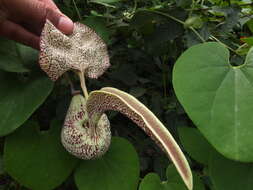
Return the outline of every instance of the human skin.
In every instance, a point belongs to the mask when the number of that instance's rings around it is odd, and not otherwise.
[[[73,22],[67,17],[62,13],[60,11],[54,3],[53,0],[0,0],[0,35],[7,38],[24,44],[39,50],[40,35],[46,19],[50,20],[59,30],[66,34],[71,34],[73,31]]]

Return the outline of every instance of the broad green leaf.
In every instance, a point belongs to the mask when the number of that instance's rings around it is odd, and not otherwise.
[[[92,160],[82,161],[80,165],[75,172],[75,181],[77,186],[79,190],[114,190],[136,190],[138,184],[139,178],[139,163],[138,156],[133,146],[129,142],[124,139],[117,137],[112,138],[112,143],[107,153],[102,157],[96,160]]]
[[[29,71],[25,66],[26,58],[25,60],[21,52],[22,51],[19,44],[13,41],[5,39],[6,38],[0,38],[0,45],[1,43],[0,50],[0,69],[5,71],[12,72],[20,72],[20,73]]]
[[[238,66],[232,66],[229,62],[229,51],[223,46],[218,43],[212,42],[194,46],[190,48],[179,57],[174,67],[173,74],[173,84],[177,97],[183,106],[189,116],[211,144],[221,153],[227,157],[235,160],[246,161],[246,162],[253,161],[253,148],[252,137],[253,131],[252,127],[253,119],[250,114],[253,112],[253,85],[253,49],[250,50],[246,58],[244,65]]]
[[[165,186],[161,181],[159,176],[155,173],[150,173],[148,174],[147,174],[141,182],[140,187],[139,185],[139,190],[166,190]]]
[[[85,24],[96,31],[97,34],[107,43],[109,43],[110,32],[106,25],[106,23],[104,19],[97,17],[92,16],[87,18],[81,23]]]
[[[26,67],[37,66],[39,51],[32,48],[31,47],[20,44],[17,44],[18,50],[19,48],[19,53],[22,59],[23,63]]]
[[[50,190],[60,185],[71,173],[74,168],[79,161],[69,154],[62,146],[60,142],[60,138],[61,124],[57,122],[53,123],[49,131],[44,131],[40,132],[37,124],[32,122],[27,122],[19,129],[14,133],[7,137],[6,140],[4,150],[4,162],[5,170],[16,180],[21,184],[28,188],[35,190]]]
[[[230,160],[226,158],[221,155],[215,153],[211,156],[209,166],[209,173],[213,184],[216,190],[252,190],[253,184],[253,164],[251,163],[243,163]]]
[[[166,172],[167,174],[167,181],[161,181],[159,176],[155,173],[151,173],[147,174],[141,182],[139,189],[140,190],[187,190],[187,189],[184,183],[181,178],[176,169],[173,165],[169,165]],[[194,172],[193,173],[193,183],[194,185],[193,190],[203,190],[205,189],[204,185],[201,180],[199,176]]]
[[[19,74],[0,72],[0,119],[1,117],[0,124],[0,136],[6,135],[10,133],[23,124],[31,115],[44,101],[51,91],[53,86],[53,84],[48,78],[36,73],[27,76]]]
[[[129,94],[117,89],[108,87],[105,87],[100,90],[95,91],[91,92],[87,101],[87,108],[88,116],[91,120],[90,124],[95,127],[97,124],[97,119],[95,118],[100,118],[104,112],[110,110],[117,111],[123,114],[133,121],[139,127],[156,142],[158,146],[162,149],[175,165],[177,169],[189,190],[193,189],[192,188],[192,174],[188,163],[185,157],[177,143],[173,137],[167,129],[151,111],[144,105],[135,98]]]
[[[178,128],[180,139],[182,143],[184,148],[189,154],[193,159],[203,164],[208,165],[210,156],[213,151],[215,151],[214,149],[203,136],[198,130],[194,128],[185,127],[181,127],[179,128]]]
[[[247,25],[251,32],[253,33],[253,19],[250,19],[247,23]]]
[[[241,190],[243,186],[243,190],[251,190],[253,185],[252,179],[253,175],[253,164],[249,164],[233,161],[228,159],[224,157],[212,148],[208,142],[204,138],[197,129],[183,127],[185,128],[179,128],[180,139],[182,140],[184,147],[187,151],[194,159],[199,160],[204,162],[204,164],[208,165],[208,174],[210,175],[213,185],[212,189],[215,188],[215,190]],[[186,145],[189,143],[191,145]]]

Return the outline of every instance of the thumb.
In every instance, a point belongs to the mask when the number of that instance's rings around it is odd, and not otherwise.
[[[71,34],[73,31],[73,22],[67,16],[63,15],[53,2],[48,0],[21,0],[23,1],[17,0],[2,0],[2,3],[5,9],[10,11],[11,13],[9,14],[12,14],[11,10],[15,10],[14,11],[12,16],[16,17],[18,18],[15,19],[33,23],[37,25],[44,24],[46,20],[47,19],[51,21],[56,27],[64,33],[67,34]]]
[[[61,31],[66,34],[71,34],[73,31],[73,23],[71,19],[70,19],[66,16],[61,13],[57,10],[52,9],[47,7],[43,13],[44,15],[44,19],[42,20],[43,24],[46,20],[47,19],[51,21],[55,27],[56,27]]]

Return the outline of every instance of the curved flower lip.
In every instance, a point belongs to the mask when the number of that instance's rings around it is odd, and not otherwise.
[[[175,165],[177,170],[181,176],[186,186],[190,190],[192,190],[193,186],[193,180],[191,170],[186,158],[185,157],[179,146],[165,126],[161,122],[147,107],[134,97],[121,90],[110,87],[105,87],[101,89],[91,92],[86,103],[88,116],[90,118],[94,118],[94,115],[99,118],[106,111],[112,110],[117,111],[123,114],[130,119],[155,141],[156,144],[165,152]],[[91,120],[91,125],[95,126],[97,121],[96,119]]]
[[[46,72],[49,77],[54,81],[55,81],[64,73],[69,70],[73,70],[77,71],[84,72],[87,77],[92,78],[97,78],[103,74],[110,65],[107,47],[103,40],[92,29],[87,26],[80,23],[74,23],[74,29],[72,34],[68,36],[62,33],[48,20],[47,20],[42,31],[40,43],[40,50],[39,63],[42,70]]]

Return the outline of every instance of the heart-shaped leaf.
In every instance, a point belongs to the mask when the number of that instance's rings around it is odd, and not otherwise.
[[[253,161],[253,145],[252,140],[253,128],[252,130],[253,117],[250,116],[253,111],[253,85],[253,49],[250,50],[246,58],[244,65],[238,66],[233,66],[229,64],[229,51],[223,46],[218,43],[211,42],[194,46],[190,48],[180,56],[175,65],[173,73],[173,83],[176,94],[179,100],[187,113],[199,129],[213,146],[222,154],[232,159],[243,161]]]
[[[1,43],[0,50],[0,69],[5,71],[12,72],[17,72],[21,73],[30,71],[25,66],[26,59],[24,59],[22,52],[21,46],[17,43],[13,41],[5,39],[6,38],[0,38],[0,45]]]
[[[212,152],[216,152],[214,148],[213,148],[198,130],[194,128],[185,127],[181,127],[178,129],[179,133],[180,139],[182,143],[184,148],[189,154],[192,158],[201,163],[207,165],[209,164],[209,159]]]
[[[4,162],[5,170],[15,179],[20,183],[25,186],[31,189],[36,190],[50,190],[60,185],[70,174],[78,162],[79,161],[65,151],[60,142],[60,135],[61,126],[58,122],[54,122],[51,127],[49,131],[43,132],[39,132],[38,124],[31,122],[27,122],[24,126],[6,138],[4,150]]]
[[[124,92],[114,88],[107,87],[100,90],[91,92],[87,101],[87,110],[89,118],[91,118],[91,125],[96,126],[97,122],[97,118],[100,118],[103,112],[109,110],[119,111],[124,114],[144,130],[144,132],[152,138],[157,144],[171,159],[184,181],[188,189],[192,189],[192,176],[190,168],[187,161],[179,147],[176,142],[172,136],[166,128],[157,118],[154,114],[134,97]]]
[[[247,190],[252,190],[253,184],[252,177],[253,179],[253,164],[251,163],[243,163],[230,160],[224,157],[216,152],[214,152],[211,157],[210,159],[209,166],[209,173],[214,186],[215,190]]]
[[[117,137],[112,137],[112,143],[108,152],[102,157],[98,159],[94,160],[83,161],[77,169],[75,173],[75,181],[79,190],[114,190],[136,190],[138,184],[139,178],[139,163],[138,156],[134,148],[127,140]]]
[[[46,77],[39,75],[41,74],[34,73],[27,77],[23,75],[19,74],[0,72],[0,119],[1,117],[0,124],[0,136],[2,136],[10,133],[17,128],[23,124],[31,115],[44,101],[51,91],[53,87],[53,83]]]
[[[166,172],[168,181],[161,181],[159,176],[155,173],[150,173],[144,177],[144,178],[141,182],[139,189],[140,190],[187,190],[186,185],[185,187],[184,183],[178,174],[175,167],[171,165],[169,165]],[[204,190],[205,188],[199,176],[194,172],[193,173],[193,182],[194,186],[193,190]]]
[[[41,69],[45,71],[52,80],[56,80],[65,72],[69,70],[74,70],[79,71],[83,73],[87,76],[91,78],[96,78],[103,74],[106,69],[110,66],[109,62],[109,58],[106,45],[103,41],[93,30],[86,26],[80,23],[74,23],[74,30],[72,35],[67,36],[60,32],[51,22],[47,20],[43,29],[41,37],[40,46],[41,50],[39,63],[41,67]]]
[[[179,129],[180,138],[187,152],[195,159],[202,162],[208,166],[208,170],[207,171],[210,176],[213,187],[210,189],[221,190],[241,190],[243,186],[243,190],[251,190],[253,185],[252,181],[253,173],[253,164],[249,163],[248,164],[234,161],[228,159],[224,157],[216,151],[210,145],[200,132],[194,128],[189,128],[183,127]]]

